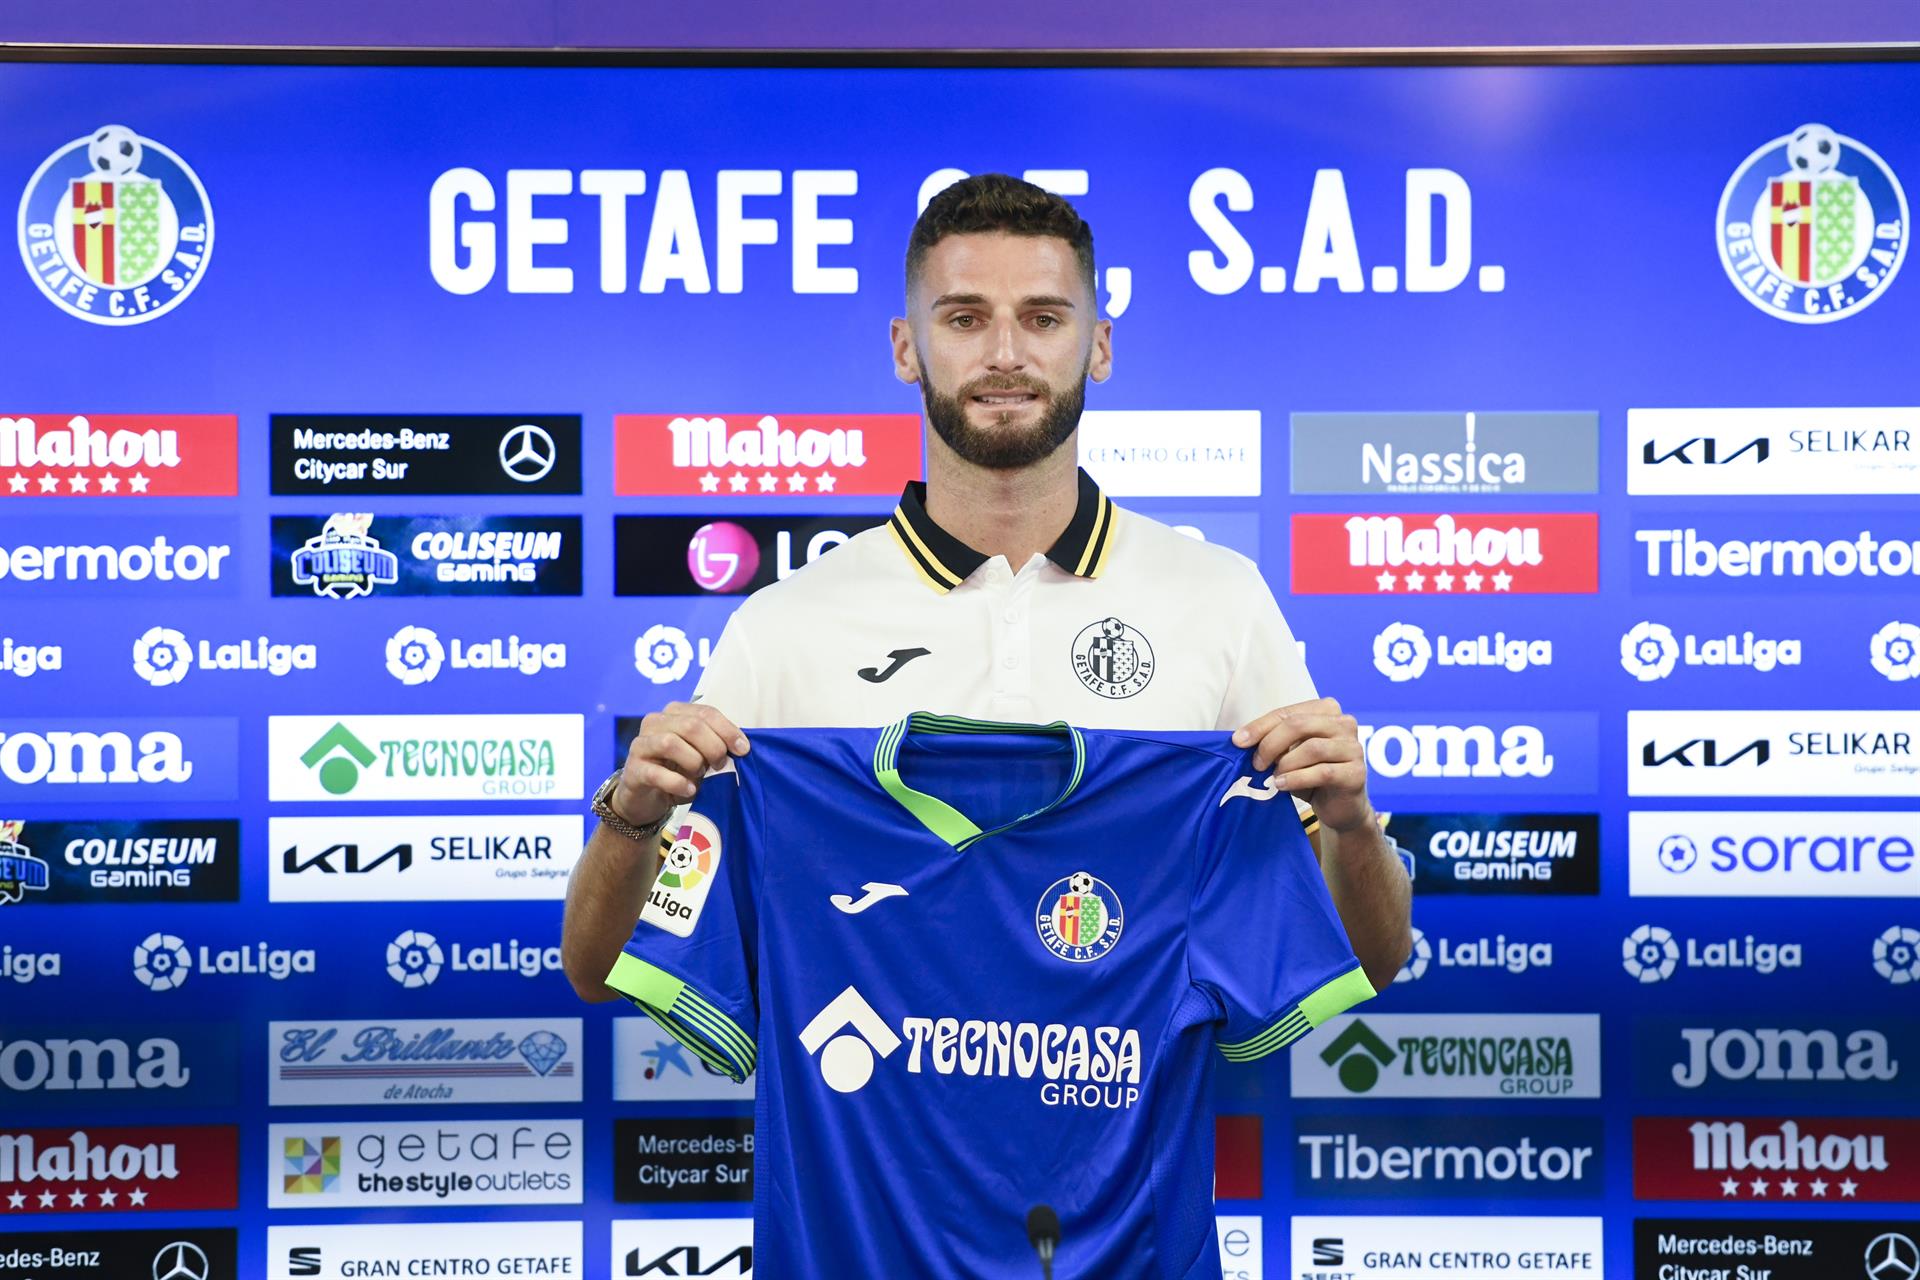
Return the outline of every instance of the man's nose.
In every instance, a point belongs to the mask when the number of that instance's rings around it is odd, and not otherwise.
[[[1006,374],[1024,370],[1025,364],[1024,340],[1017,323],[1009,321],[996,324],[988,356],[988,367],[992,372]]]

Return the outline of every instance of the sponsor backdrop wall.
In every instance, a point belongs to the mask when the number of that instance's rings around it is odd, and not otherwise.
[[[917,401],[886,360],[905,237],[921,201],[961,171],[1009,170],[1073,196],[1094,225],[1118,362],[1082,424],[1083,461],[1119,500],[1259,560],[1322,687],[1360,715],[1379,805],[1417,880],[1415,955],[1388,993],[1276,1058],[1219,1072],[1218,1195],[1229,1275],[1337,1277],[1774,1275],[1913,1280],[1920,1181],[1920,806],[1920,459],[1911,357],[1920,317],[1903,180],[1920,171],[1920,73],[1887,65],[1008,71],[27,66],[0,67],[0,186],[18,193],[17,266],[0,273],[0,1232],[0,1277],[345,1276],[426,1259],[456,1275],[748,1275],[752,1091],[712,1075],[635,1014],[577,1004],[558,969],[559,900],[586,828],[580,811],[642,713],[689,691],[737,601],[880,521],[922,465]]]

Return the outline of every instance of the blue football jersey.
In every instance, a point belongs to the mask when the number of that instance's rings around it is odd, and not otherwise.
[[[740,1079],[755,1070],[755,1274],[763,1280],[858,1276],[995,1277],[1039,1274],[1024,1228],[1030,1207],[1051,1205],[1063,1225],[1055,1276],[1217,1280],[1210,1087],[1215,1053],[1237,1062],[1269,1055],[1374,992],[1355,959],[1291,800],[1220,733],[1130,733],[997,724],[917,713],[883,730],[758,730],[749,754],[708,777],[672,836],[660,877],[608,981],[713,1067]]]

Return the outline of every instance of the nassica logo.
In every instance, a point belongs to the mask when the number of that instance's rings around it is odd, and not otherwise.
[[[1380,1014],[1332,1018],[1320,1034],[1291,1047],[1292,1097],[1359,1097],[1594,1098],[1600,1096],[1600,1019],[1593,1014]]]
[[[233,415],[42,414],[0,418],[0,497],[194,497],[233,496],[237,491],[237,420]]]
[[[577,799],[582,795],[583,718],[578,715],[478,715],[300,716],[269,716],[269,793],[273,800],[506,800],[526,798]]]
[[[1535,413],[1360,412],[1291,414],[1291,492],[1333,494],[1514,493],[1591,493],[1597,491],[1598,415],[1592,412],[1539,412]]]
[[[1635,796],[1912,796],[1920,782],[1920,759],[1913,746],[1920,733],[1920,714],[1901,711],[1717,710],[1709,711],[1629,711],[1628,716],[1628,794]]]
[[[213,247],[213,220],[207,195],[194,171],[168,147],[123,125],[109,124],[54,151],[32,175],[19,207],[18,238],[22,259],[40,291],[64,312],[92,323],[117,326],[142,323],[170,312],[198,286]]]
[[[1455,637],[1442,633],[1430,641],[1424,629],[1413,623],[1392,622],[1375,636],[1372,649],[1374,667],[1395,684],[1421,678],[1431,667],[1492,668],[1517,673],[1552,663],[1552,641],[1510,638],[1503,632]]]
[[[278,1106],[581,1101],[579,1054],[583,1028],[580,1018],[549,1019],[400,1019],[269,1023],[268,1032],[269,1104]]]
[[[1912,536],[1912,512],[1868,511],[1850,515],[1789,511],[1761,521],[1749,516],[1689,513],[1672,527],[1635,528],[1632,538],[1644,553],[1633,557],[1636,588],[1654,592],[1697,594],[1704,591],[1739,593],[1759,591],[1823,594],[1838,590],[1909,592],[1920,558],[1920,540]]]
[[[1920,813],[1908,811],[1634,811],[1628,816],[1631,893],[1635,896],[1788,897],[1909,897],[1920,895],[1920,871],[1915,852],[1920,843]]]
[[[1292,590],[1299,594],[1390,594],[1491,596],[1505,594],[1564,593],[1590,594],[1598,590],[1597,515],[1589,513],[1403,514],[1297,514],[1292,517]]]
[[[388,674],[405,685],[414,686],[434,681],[444,668],[456,671],[469,670],[512,673],[528,676],[566,667],[567,647],[564,643],[526,640],[515,634],[505,637],[454,637],[444,644],[437,631],[423,626],[405,625],[390,636],[384,649]]]
[[[922,431],[917,414],[757,414],[707,415],[615,415],[615,493],[624,496],[704,496],[755,499],[812,497],[817,495],[894,496],[922,474]]]
[[[317,647],[310,643],[275,642],[265,635],[233,641],[198,640],[198,647],[180,630],[157,625],[140,634],[132,644],[132,666],[136,675],[154,688],[179,684],[195,666],[209,672],[248,672],[280,677],[295,671],[317,669]]]
[[[1907,249],[1909,218],[1906,198],[1896,175],[1873,149],[1820,123],[1809,123],[1760,145],[1736,169],[1722,193],[1716,218],[1720,258],[1730,280],[1748,301],[1771,316],[1801,324],[1824,324],[1848,317],[1877,300],[1898,271]]]
[[[1621,639],[1619,652],[1622,668],[1644,684],[1666,678],[1681,664],[1691,667],[1745,668],[1765,674],[1781,666],[1799,666],[1803,647],[1798,639],[1757,638],[1753,631],[1702,638],[1693,634],[1679,635],[1662,623],[1643,621],[1630,628]]]
[[[1821,1204],[1854,1201],[1913,1201],[1920,1198],[1920,1119],[1865,1117],[1835,1119],[1642,1117],[1634,1120],[1634,1192],[1635,1198]]]
[[[1631,409],[1628,414],[1628,493],[1636,495],[1803,495],[1910,494],[1920,485],[1920,451],[1915,448],[1920,430],[1920,407],[1891,408]]]
[[[1680,969],[1745,970],[1760,976],[1770,976],[1782,970],[1802,968],[1803,950],[1802,943],[1765,941],[1751,934],[1703,941],[1694,937],[1678,937],[1664,926],[1644,924],[1631,931],[1622,942],[1622,967],[1630,978],[1644,985],[1666,981]],[[1729,974],[1713,974],[1715,981],[1725,981]]]

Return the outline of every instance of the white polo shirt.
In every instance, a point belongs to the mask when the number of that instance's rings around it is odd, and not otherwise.
[[[1014,570],[1003,556],[986,556],[939,527],[924,511],[924,484],[909,483],[888,524],[864,532],[741,602],[715,647],[695,695],[743,727],[880,727],[916,710],[1011,722],[1065,721],[1086,728],[1231,731],[1269,710],[1318,696],[1287,623],[1256,565],[1236,551],[1196,539],[1112,503],[1082,469],[1076,513],[1054,547]]]

